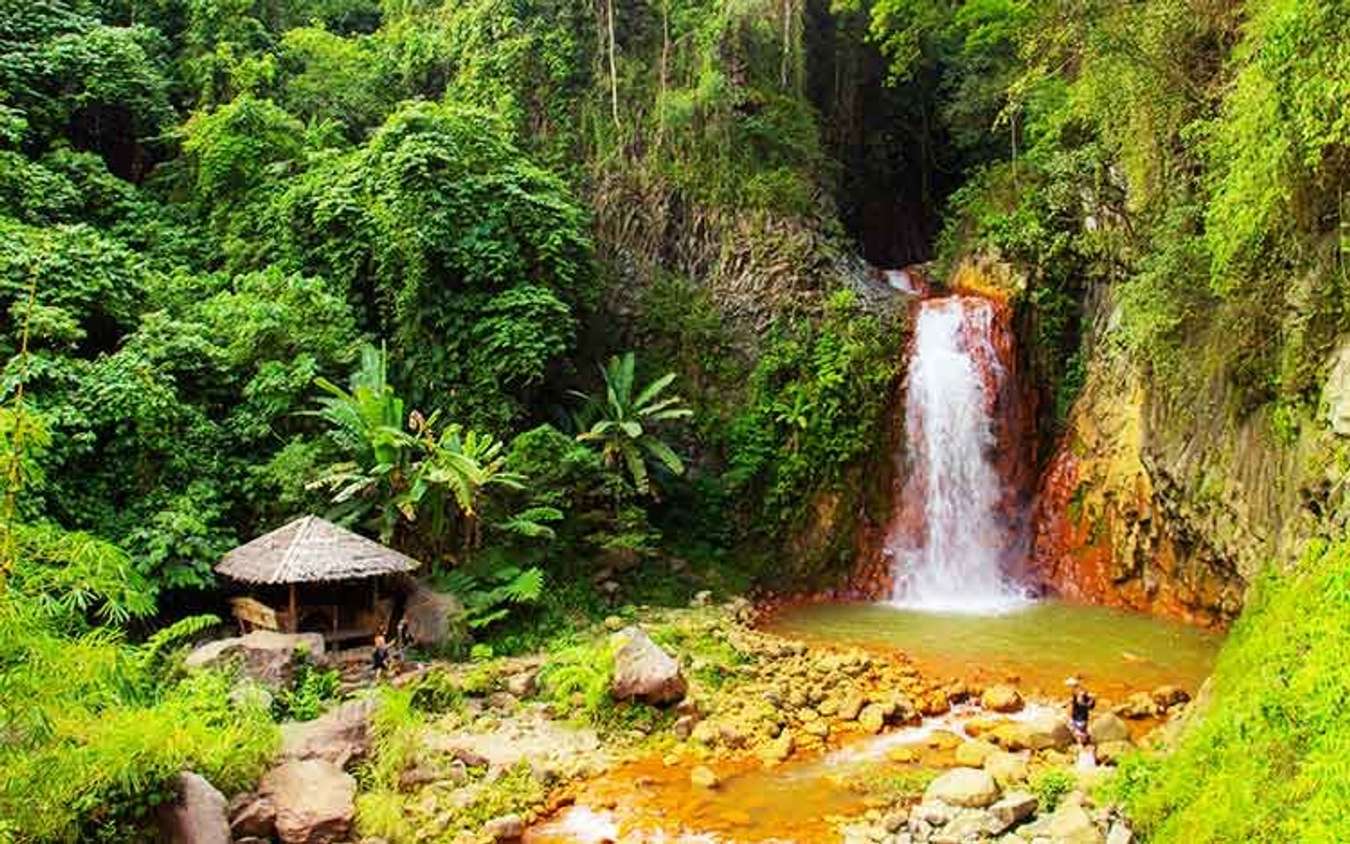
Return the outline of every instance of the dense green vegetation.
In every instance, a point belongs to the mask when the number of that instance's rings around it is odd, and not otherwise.
[[[1350,548],[1343,542],[1310,550],[1298,568],[1284,575],[1272,574],[1258,583],[1217,664],[1202,717],[1182,738],[1180,746],[1169,758],[1134,758],[1114,785],[1153,842],[1275,841],[1330,842],[1344,840],[1348,821],[1346,806],[1350,778],[1345,753],[1350,727],[1344,716],[1350,642],[1344,620],[1350,609]]]
[[[305,512],[321,512],[426,561],[431,582],[460,596],[477,657],[550,647],[544,693],[592,724],[605,721],[606,654],[575,632],[623,607],[601,584],[634,603],[683,603],[697,590],[826,584],[848,570],[861,522],[874,521],[905,316],[879,300],[853,254],[922,255],[944,201],[937,275],[979,252],[1027,279],[1015,302],[1048,423],[1064,420],[1091,363],[1082,344],[1089,314],[1107,326],[1096,352],[1136,364],[1159,394],[1208,414],[1215,382],[1231,417],[1266,414],[1287,443],[1316,419],[1327,353],[1350,326],[1350,52],[1350,5],[1342,0],[967,0],[573,2],[569,0],[154,0],[0,0],[0,840],[130,840],[174,773],[190,766],[227,790],[251,783],[276,745],[276,718],[312,718],[336,691],[337,676],[314,670],[270,703],[230,700],[231,677],[183,673],[174,650],[215,622],[187,612],[222,607],[212,566],[228,548]],[[1339,544],[1262,583],[1218,670],[1209,716],[1171,759],[1133,762],[1121,792],[1145,830],[1160,841],[1345,839],[1342,781],[1344,554]],[[368,831],[398,840],[398,768],[424,712],[453,710],[459,690],[425,686],[387,696],[361,814]],[[895,190],[909,231],[892,225],[878,247],[873,205]],[[465,825],[516,805],[508,789],[487,794]],[[700,663],[710,686],[733,666],[710,644]]]
[[[453,528],[418,451],[501,442],[499,476],[527,489],[516,513],[573,515],[578,483],[609,498],[608,518],[589,520],[589,545],[652,549],[662,522],[696,523],[723,551],[772,535],[752,500],[737,520],[718,512],[732,490],[772,480],[774,460],[736,461],[725,433],[731,425],[765,457],[797,458],[797,435],[757,407],[776,401],[781,374],[745,395],[758,355],[731,318],[738,304],[717,292],[724,268],[690,279],[691,265],[655,271],[656,243],[636,227],[617,231],[620,196],[645,184],[638,209],[681,203],[706,220],[711,241],[688,250],[763,249],[749,264],[791,265],[792,302],[766,297],[757,310],[787,337],[817,325],[878,374],[866,386],[884,388],[892,352],[883,341],[854,351],[845,318],[820,323],[839,236],[807,235],[829,212],[812,197],[824,183],[816,124],[801,92],[801,21],[761,26],[754,9],[729,10],[710,3],[616,10],[613,43],[597,42],[597,10],[564,4],[377,5],[372,2],[313,2],[279,11],[262,4],[170,3],[151,12],[111,4],[10,4],[0,20],[0,92],[5,93],[0,280],[9,399],[22,381],[25,412],[41,420],[51,442],[28,441],[33,470],[20,501],[22,515],[92,532],[123,547],[157,589],[210,587],[210,566],[226,548],[301,510],[327,510],[432,558],[482,545],[481,527]],[[653,478],[605,458],[588,481],[531,482],[529,468],[555,472],[573,446],[532,433],[530,468],[512,440],[547,422],[567,436],[599,422],[572,395],[605,391],[594,364],[633,344],[651,350],[627,365],[641,384],[672,370],[694,389],[695,430],[640,446],[655,460]],[[356,447],[340,421],[310,412],[319,393],[360,388],[359,348],[369,342],[387,349],[386,381],[402,403],[385,410],[427,421],[397,433],[398,458]],[[820,411],[849,444],[814,455],[774,495],[797,500],[863,454],[886,395],[878,388]],[[682,310],[671,319],[627,318],[626,300],[667,283],[713,290],[708,320]],[[423,509],[415,531],[396,518],[413,497]],[[778,230],[795,252],[781,259],[764,239]],[[757,207],[750,231],[727,212]],[[712,348],[693,361],[681,349],[706,343]],[[622,453],[591,431],[604,456]],[[458,508],[475,522],[475,503],[460,499]],[[656,424],[680,423],[662,410]]]
[[[0,841],[128,841],[128,823],[140,822],[165,796],[168,781],[184,768],[199,770],[229,788],[244,788],[255,780],[274,751],[278,736],[265,700],[232,691],[233,679],[215,672],[185,676],[171,655],[175,644],[217,623],[213,616],[189,616],[134,645],[116,625],[148,616],[154,609],[153,590],[122,550],[94,537],[47,527],[17,526],[4,537],[13,544],[0,611],[0,736]]]
[[[128,840],[178,769],[194,768],[227,790],[250,783],[273,749],[276,718],[312,718],[336,691],[336,675],[311,669],[267,706],[232,706],[227,676],[181,672],[173,648],[211,623],[169,626],[188,606],[224,609],[211,567],[232,546],[304,512],[322,512],[427,561],[434,585],[459,594],[478,656],[568,642],[571,631],[615,609],[596,584],[619,577],[633,598],[683,602],[700,587],[745,588],[758,576],[789,577],[791,568],[760,566],[810,521],[812,495],[836,492],[879,435],[899,342],[845,285],[846,244],[828,197],[832,172],[805,89],[804,7],[691,0],[654,6],[557,2],[379,3],[374,0],[99,2],[0,3],[0,423],[5,483],[0,539],[2,836],[27,840]],[[678,577],[666,567],[672,553],[693,561]],[[846,545],[851,521],[827,526]]]

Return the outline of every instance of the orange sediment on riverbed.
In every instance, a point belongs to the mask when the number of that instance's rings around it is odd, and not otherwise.
[[[611,824],[617,841],[680,840],[678,835],[709,836],[720,842],[821,841],[832,839],[831,816],[853,816],[867,809],[864,797],[829,777],[791,777],[792,763],[766,769],[758,761],[744,760],[709,763],[721,781],[715,788],[698,787],[691,782],[691,770],[700,763],[692,758],[667,767],[660,759],[645,759],[626,764],[580,787],[572,797],[575,804],[561,812],[585,812]],[[574,844],[586,838],[562,816],[528,833],[526,844]]]

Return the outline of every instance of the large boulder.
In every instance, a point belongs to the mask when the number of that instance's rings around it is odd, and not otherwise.
[[[987,755],[984,760],[983,767],[1000,785],[1006,787],[1012,784],[1026,782],[1029,776],[1029,763],[1023,754],[1014,753],[1003,751],[997,751]]]
[[[465,641],[467,635],[464,608],[456,597],[448,593],[439,592],[419,583],[408,596],[403,614],[408,634],[414,644],[423,648],[440,649]]]
[[[247,676],[263,684],[274,687],[288,686],[293,678],[296,664],[299,660],[322,656],[325,648],[322,635],[315,633],[283,633],[265,630],[257,630],[243,636],[220,639],[203,644],[191,652],[184,662],[188,669],[216,668],[238,663]]]
[[[322,759],[287,761],[267,773],[260,784],[259,795],[269,800],[276,810],[275,827],[278,839],[284,844],[333,844],[348,839],[354,815],[355,779],[332,762]]]
[[[1136,692],[1131,695],[1123,702],[1115,707],[1114,712],[1118,715],[1130,719],[1138,719],[1154,717],[1157,713],[1158,707],[1151,695],[1145,692]]]
[[[692,769],[690,775],[691,783],[696,787],[706,789],[712,789],[717,787],[720,783],[720,777],[709,767],[700,765]]]
[[[951,820],[932,836],[931,841],[938,842],[976,842],[989,840],[989,836],[1005,828],[1001,822],[989,812],[983,809],[960,809]]]
[[[1094,716],[1090,721],[1088,729],[1092,741],[1097,744],[1126,741],[1130,741],[1130,734],[1128,726],[1118,715],[1107,712]]]
[[[1062,750],[1071,746],[1074,741],[1073,735],[1065,718],[1056,714],[1047,713],[1024,721],[1010,721],[999,725],[987,733],[983,737],[1009,751],[1055,749]]]
[[[998,748],[988,742],[978,739],[965,742],[955,748],[954,757],[957,765],[967,767],[981,767],[990,753],[998,752]]]
[[[953,768],[931,782],[924,793],[923,801],[927,803],[935,801],[957,806],[980,808],[987,807],[998,799],[1000,792],[999,788],[992,776],[984,770],[972,768]]]
[[[687,684],[677,660],[661,649],[638,627],[630,626],[613,635],[611,642],[614,649],[614,674],[611,686],[611,694],[617,700],[637,699],[652,704],[668,704],[680,700],[687,691]]]
[[[1104,844],[1104,836],[1083,804],[1082,792],[1072,792],[1065,796],[1053,813],[1041,815],[1029,824],[1018,829],[1016,833],[1026,841],[1048,841],[1054,844]]]
[[[524,832],[524,821],[518,814],[507,814],[489,820],[483,827],[483,834],[488,838],[494,841],[518,841]]]
[[[325,759],[343,769],[354,759],[364,758],[369,751],[371,740],[370,724],[375,702],[368,698],[344,702],[313,721],[286,723],[281,726],[281,758],[287,760]]]
[[[236,840],[252,837],[270,841],[275,831],[276,809],[269,799],[254,793],[242,793],[231,800],[229,814],[231,832]]]
[[[232,837],[227,815],[227,802],[223,794],[204,778],[192,772],[181,772],[174,779],[175,800],[160,806],[156,812],[161,840],[167,844],[230,844]]]
[[[870,733],[879,733],[885,725],[886,717],[885,708],[880,704],[872,703],[865,706],[859,714],[857,719],[860,726]]]
[[[1164,710],[1190,701],[1190,694],[1183,689],[1174,685],[1164,685],[1153,690],[1150,695],[1159,709]]]
[[[1104,837],[1082,805],[1069,802],[1063,805],[1051,816],[1045,830],[1049,838],[1056,844],[1102,844]]]
[[[1015,825],[1024,821],[1034,815],[1038,805],[1038,800],[1036,796],[1023,790],[1007,794],[989,807],[989,812],[999,821],[999,827],[995,832],[1000,833]]]

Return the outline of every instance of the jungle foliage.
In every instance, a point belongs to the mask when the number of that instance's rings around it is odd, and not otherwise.
[[[227,548],[303,510],[327,511],[439,562],[462,562],[466,551],[525,553],[529,564],[616,553],[649,555],[662,540],[657,524],[695,524],[724,549],[768,532],[753,513],[727,523],[716,511],[753,470],[737,465],[717,421],[682,430],[685,416],[727,419],[747,400],[695,389],[691,406],[659,405],[629,449],[620,436],[633,422],[575,412],[577,391],[607,400],[623,372],[637,386],[659,381],[668,395],[708,362],[681,358],[664,339],[685,332],[687,319],[648,333],[644,316],[614,322],[632,283],[644,299],[654,280],[615,275],[639,245],[611,229],[613,203],[641,184],[713,221],[707,230],[742,249],[750,237],[726,212],[755,207],[757,230],[796,238],[804,259],[825,261],[805,232],[829,216],[822,190],[829,178],[814,113],[803,93],[805,10],[797,4],[735,7],[707,0],[648,5],[486,0],[465,4],[377,4],[368,0],[309,0],[283,8],[261,3],[79,4],[50,0],[0,5],[0,244],[0,352],[6,357],[2,398],[22,390],[50,441],[30,453],[23,514],[115,541],[157,588],[196,589],[213,584],[210,566]],[[385,378],[403,404],[384,408],[383,445],[352,448],[332,405],[369,344],[385,348]],[[776,334],[800,334],[825,316],[822,291],[838,283],[820,265],[795,279],[791,308],[764,303]],[[859,455],[881,399],[870,401],[838,449],[825,448],[801,481],[826,484]],[[456,468],[461,452],[493,449],[488,518]],[[714,298],[703,338],[728,349],[740,328],[716,315],[737,306]],[[763,430],[737,434],[768,449],[791,432],[762,413]],[[713,362],[728,385],[746,378],[757,354]],[[619,371],[594,363],[649,343]],[[880,373],[891,350],[870,345]],[[568,439],[601,450],[598,465]],[[846,335],[843,319],[821,329]]]
[[[1243,614],[1224,647],[1211,682],[1211,695],[1202,704],[1203,717],[1186,733],[1172,757],[1139,757],[1130,760],[1113,787],[1153,842],[1281,841],[1330,842],[1344,839],[1350,827],[1344,807],[1349,785],[1344,749],[1350,739],[1343,713],[1350,639],[1341,620],[1350,609],[1350,552],[1342,542],[1311,548],[1297,568],[1284,575],[1269,574],[1255,585]]]
[[[207,623],[153,633],[186,608],[212,602],[213,565],[227,549],[304,512],[324,513],[425,560],[436,584],[460,594],[480,650],[519,651],[614,610],[598,583],[622,578],[634,594],[679,602],[707,584],[746,583],[740,548],[776,545],[771,523],[799,519],[812,488],[836,484],[876,430],[895,347],[857,300],[826,302],[841,285],[842,239],[827,198],[832,171],[805,88],[804,3],[675,0],[660,4],[533,0],[438,2],[191,0],[0,0],[0,436],[5,484],[0,526],[0,689],[6,720],[0,727],[0,840],[134,840],[174,774],[187,766],[228,791],[251,782],[275,745],[275,719],[313,717],[334,693],[335,677],[312,670],[268,707],[230,701],[230,677],[181,674],[171,646]],[[789,419],[772,407],[788,386],[822,409]],[[697,558],[678,575],[670,551],[691,546]],[[745,322],[748,278],[766,291]],[[361,814],[378,818],[378,789]]]

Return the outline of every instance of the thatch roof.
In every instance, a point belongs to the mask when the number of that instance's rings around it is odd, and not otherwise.
[[[286,584],[368,578],[379,575],[413,571],[421,566],[418,562],[400,553],[318,517],[311,515],[297,519],[228,552],[215,568],[217,572],[239,581],[266,584]]]

